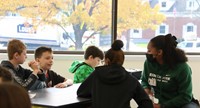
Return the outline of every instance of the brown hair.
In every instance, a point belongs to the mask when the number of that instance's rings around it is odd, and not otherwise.
[[[98,57],[102,60],[104,57],[104,55],[103,51],[101,51],[98,47],[94,46],[91,46],[87,47],[87,48],[84,55],[84,59],[86,60],[90,57],[88,56],[92,56],[93,58]]]
[[[35,55],[34,53],[35,60],[37,58],[40,58],[44,52],[48,52],[52,53],[52,49],[48,47],[44,46],[40,46],[42,47],[38,47],[35,51]]]
[[[20,86],[16,84],[12,83],[1,83],[0,86],[0,108],[31,108],[31,102],[28,94],[26,90]]]
[[[8,82],[12,81],[12,74],[5,68],[1,66],[0,67],[0,79],[1,77],[3,82]]]
[[[26,49],[26,45],[21,41],[16,39],[13,39],[9,41],[8,44],[7,48],[8,56],[9,60],[13,59],[14,54],[17,52],[18,54],[22,54],[20,53],[24,52],[22,51]]]
[[[120,40],[115,40],[113,44],[112,45],[111,49],[108,50],[105,55],[105,59],[109,59],[110,61],[109,65],[112,64],[116,64],[123,65],[124,61],[124,57],[125,59],[124,54],[124,53],[121,49],[123,46],[124,45],[122,41]]]

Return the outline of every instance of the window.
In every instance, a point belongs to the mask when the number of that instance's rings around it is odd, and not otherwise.
[[[0,50],[5,50],[8,40],[12,38],[16,38],[22,40],[27,45],[29,50],[33,50],[39,46],[43,45],[52,47],[56,51],[83,51],[87,46],[92,45],[98,46],[104,50],[107,50],[110,46],[114,37],[111,32],[113,32],[112,23],[117,22],[117,39],[123,39],[125,44],[124,47],[125,51],[136,52],[145,52],[146,50],[147,44],[152,37],[169,33],[175,35],[178,39],[189,40],[196,40],[200,38],[200,34],[197,30],[200,26],[198,22],[200,22],[199,16],[200,8],[196,0],[182,0],[182,2],[175,0],[118,0],[117,17],[116,21],[112,21],[112,8],[115,0],[99,0],[96,2],[93,0],[49,0],[45,6],[43,2],[35,2],[38,0],[31,0],[28,2],[24,1],[23,5],[16,1],[13,1],[12,4],[6,4],[7,2],[0,1],[6,5],[0,9],[6,11],[0,13]],[[9,8],[12,12],[7,10]]]
[[[196,45],[197,48],[200,48],[200,43],[199,41]]]
[[[169,33],[169,26],[163,23],[164,24],[159,25],[159,26],[155,32],[156,34],[154,35],[164,35],[168,33]]]
[[[195,11],[199,8],[199,1],[193,0],[187,0],[186,5],[186,10]]]
[[[139,30],[134,29],[133,33],[134,32],[135,33],[139,33]]]
[[[196,40],[200,37],[197,36],[197,25],[193,24],[194,23],[189,23],[185,25],[183,25],[183,36],[184,40]]]
[[[187,42],[186,47],[188,47],[192,48],[193,47],[193,43],[188,43]]]
[[[165,34],[165,26],[160,26],[160,34]]]
[[[9,2],[4,3],[6,2],[0,1],[5,4],[5,7],[1,6],[1,10],[6,10],[5,12],[1,11],[0,16],[0,49],[5,49],[8,41],[13,38],[19,39],[23,41],[27,46],[29,50],[33,50],[40,46],[48,46],[53,48],[53,50],[58,51],[84,50],[87,46],[91,45],[95,45],[101,47],[99,48],[105,49],[109,48],[111,43],[111,27],[112,20],[111,22],[112,15],[111,11],[112,1],[99,0],[99,2],[92,0],[49,0],[49,2],[45,2],[46,4],[40,0],[32,0],[28,1],[24,1],[22,5],[18,2],[13,1],[10,5]],[[7,11],[9,6],[9,10],[14,10],[12,11]]]
[[[161,7],[166,7],[166,2],[162,2],[161,5]]]
[[[189,40],[193,41],[194,39],[198,39],[200,35],[197,31],[197,29],[200,25],[194,22],[199,21],[200,21],[200,19],[197,17],[200,12],[198,9],[194,12],[193,12],[186,10],[186,9],[189,4],[188,3],[189,0],[182,1],[184,2],[180,2],[177,0],[153,0],[149,1],[146,1],[147,4],[148,2],[151,8],[155,8],[160,5],[159,11],[147,11],[151,9],[145,8],[145,6],[143,5],[139,5],[138,8],[132,8],[132,7],[131,3],[135,4],[133,3],[135,2],[125,3],[127,2],[118,1],[118,33],[119,40],[121,36],[127,38],[122,40],[126,40],[125,46],[127,51],[135,52],[136,51],[145,51],[145,50],[150,39],[158,35],[164,35],[170,33],[178,38],[178,40]],[[137,28],[141,28],[141,33],[140,30],[141,36],[138,38],[136,38],[136,33],[135,29],[138,30]],[[132,33],[130,29],[124,30],[121,29],[123,28],[127,28],[129,25],[131,29],[136,28],[132,30]],[[126,10],[128,10],[133,13],[126,12]],[[126,18],[128,20],[123,20],[122,18]],[[134,9],[139,10],[141,11],[134,11]],[[145,4],[145,1],[143,1],[143,4]],[[197,5],[193,4],[195,8],[195,6]],[[188,50],[186,51],[190,51],[192,50]],[[124,32],[119,32],[122,31]],[[132,39],[133,36],[134,38]],[[189,46],[191,45],[186,45]]]
[[[138,38],[142,38],[142,30],[140,29],[131,29],[130,32],[130,39],[136,40],[134,39]]]
[[[191,1],[190,0],[189,5],[190,8],[193,7],[193,2]]]
[[[193,32],[193,26],[187,26],[187,32]]]

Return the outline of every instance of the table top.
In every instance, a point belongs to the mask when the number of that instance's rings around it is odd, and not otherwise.
[[[32,105],[40,106],[51,107],[55,107],[66,106],[68,105],[82,103],[91,101],[90,99],[77,97],[77,96],[76,92],[78,88],[81,85],[79,84],[74,84],[70,86],[65,88],[57,88],[51,87],[53,88],[48,88],[37,90],[30,91],[29,94],[32,94],[33,98],[32,96],[31,101]],[[33,95],[36,94],[35,96]]]
[[[135,77],[139,80],[140,80],[142,72],[142,70],[138,69],[126,69],[131,75]]]

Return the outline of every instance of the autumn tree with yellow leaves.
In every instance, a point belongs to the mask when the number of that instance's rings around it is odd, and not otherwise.
[[[91,30],[95,31],[90,35],[106,33],[111,31],[111,20],[112,14],[111,10],[112,4],[112,0],[0,0],[0,15],[4,16],[8,12],[17,13],[24,17],[32,18],[33,22],[35,26],[42,24],[56,25],[60,27],[67,33],[66,26],[72,25],[74,31],[75,37],[74,41],[69,35],[69,37],[75,44],[76,49],[82,49],[83,44],[88,40],[86,39],[83,43],[82,38],[85,31]],[[151,8],[148,2],[144,0],[118,0],[118,17],[117,22],[118,26],[118,32],[119,36],[122,32],[133,28],[138,29],[136,28],[148,29],[146,28],[156,29],[158,25],[162,23],[165,18],[159,11],[159,7],[157,6]]]

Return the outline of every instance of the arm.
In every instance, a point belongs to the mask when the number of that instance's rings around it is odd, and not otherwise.
[[[133,98],[136,102],[138,104],[138,108],[153,108],[153,104],[151,100],[150,100],[148,95],[146,93],[142,87],[139,82],[135,81],[138,83],[136,83],[136,87],[135,91],[136,91],[133,95],[134,97]]]
[[[30,89],[37,79],[37,78],[38,77],[33,74],[29,74],[28,78],[24,79],[22,79],[24,78],[19,76],[21,75],[17,75],[14,71],[15,70],[10,69],[9,70],[11,73],[13,77],[15,83],[16,82],[17,83],[28,90]],[[20,69],[23,73],[23,68],[21,67],[20,68]],[[26,75],[28,75],[27,73]]]
[[[38,77],[38,80],[43,81],[45,81],[45,74],[39,69],[39,65],[38,62],[34,61],[30,61],[28,64],[31,69],[32,67],[33,73],[34,74]]]
[[[94,70],[90,67],[84,65],[84,66],[79,67],[79,70],[78,68],[76,72],[75,73],[75,77],[78,79],[73,81],[76,83],[80,83],[84,81]]]
[[[177,78],[177,84],[179,85],[178,94],[181,94],[176,97],[166,102],[162,105],[160,105],[165,107],[163,108],[179,107],[190,102],[192,98],[192,85],[191,70],[189,66],[187,65],[180,73],[179,75],[178,73],[176,80]]]
[[[92,93],[92,87],[93,79],[95,76],[95,71],[80,85],[80,86],[77,91],[78,98],[79,97],[91,97]]]
[[[28,78],[30,76],[30,74],[33,74],[36,75],[36,77],[38,78],[38,80],[40,80],[40,81],[45,81],[45,74],[42,71],[36,70],[35,71],[39,71],[38,73],[37,72],[35,72],[35,74],[33,73],[34,72],[28,69],[24,69],[24,73],[25,73],[25,78]],[[36,74],[37,73],[37,74]]]
[[[50,80],[52,81],[52,86],[56,87],[57,88],[64,88],[68,86],[73,84],[73,81],[70,79],[66,79],[60,75],[55,72],[51,70],[48,71],[48,72]]]
[[[37,75],[39,79],[37,80],[44,81],[45,81],[45,74],[42,72],[38,73]]]
[[[150,88],[150,86],[148,82],[148,75],[149,77],[148,73],[149,75],[148,70],[147,62],[145,60],[144,67],[141,77],[141,84],[145,91],[148,95],[152,95]]]
[[[149,80],[148,82],[149,76],[149,70],[147,61],[145,61],[144,66],[144,67],[141,78],[141,84],[144,90],[151,100],[153,103],[154,101],[154,95],[151,90],[151,86],[149,84]]]
[[[73,81],[70,79],[65,79],[65,81],[61,83],[59,83],[56,85],[54,86],[57,88],[64,88],[68,86],[73,85]]]

